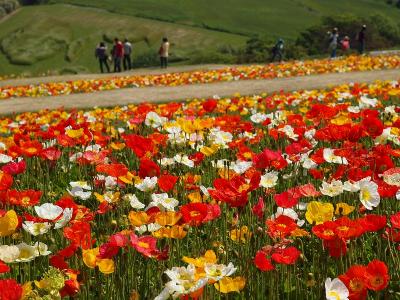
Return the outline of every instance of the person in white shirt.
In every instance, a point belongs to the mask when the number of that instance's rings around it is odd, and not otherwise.
[[[131,58],[132,50],[132,46],[130,42],[126,39],[125,38],[124,45],[124,51],[123,66],[125,71],[127,70],[131,70],[132,66]]]
[[[169,49],[170,45],[167,38],[165,36],[162,41],[162,43],[159,50],[160,61],[161,63],[161,68],[167,68],[168,62],[169,53]]]

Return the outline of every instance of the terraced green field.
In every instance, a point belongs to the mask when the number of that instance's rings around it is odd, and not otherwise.
[[[134,60],[139,56],[144,55],[157,57],[157,51],[162,37],[166,35],[172,37],[173,43],[171,51],[175,60],[183,60],[190,57],[191,52],[221,47],[228,44],[241,45],[245,43],[247,37],[198,28],[151,20],[143,19],[127,15],[121,15],[97,9],[57,4],[58,5],[35,6],[23,7],[12,17],[1,23],[0,30],[0,43],[2,52],[0,54],[0,74],[4,74],[28,72],[34,74],[44,72],[48,70],[58,70],[64,73],[98,71],[98,66],[94,56],[94,48],[100,40],[112,41],[114,37],[129,38],[134,44]]]
[[[386,0],[260,0],[139,0],[51,0],[55,3],[67,3],[101,8],[118,13],[126,14],[154,19],[160,19],[179,24],[187,24],[193,26],[207,27],[241,34],[250,35],[255,33],[275,37],[293,38],[297,37],[299,32],[320,21],[321,16],[349,13],[361,16],[367,16],[373,13],[380,13],[397,22],[400,20],[400,10],[386,4]]]

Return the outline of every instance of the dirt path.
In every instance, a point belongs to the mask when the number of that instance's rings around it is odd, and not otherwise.
[[[123,105],[148,101],[150,102],[175,101],[193,98],[204,98],[211,97],[215,95],[224,96],[230,96],[238,92],[244,95],[249,95],[282,90],[289,91],[305,89],[319,89],[352,82],[363,82],[367,83],[379,80],[400,80],[400,70],[386,70],[363,72],[338,73],[322,75],[316,75],[300,77],[282,78],[270,80],[247,80],[232,82],[226,82],[168,87],[130,88],[86,94],[74,94],[66,96],[31,98],[20,98],[0,101],[0,114],[6,114],[19,113],[27,111],[36,111],[44,109],[54,109],[62,107],[67,108],[87,108],[97,106],[108,106]]]

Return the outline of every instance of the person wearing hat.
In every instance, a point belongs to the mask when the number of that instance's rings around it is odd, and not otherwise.
[[[328,50],[329,48],[331,58],[335,58],[336,57],[336,53],[337,49],[339,36],[338,29],[336,28],[334,28],[332,32],[329,32],[327,33],[329,37],[329,45]]]
[[[272,55],[273,53],[272,59],[272,61],[273,63],[278,56],[280,62],[281,60],[282,62],[283,56],[284,43],[283,39],[280,38],[273,48],[272,49]]]
[[[357,39],[359,44],[359,54],[363,54],[365,50],[365,45],[366,33],[366,25],[363,25],[361,30],[358,35]]]

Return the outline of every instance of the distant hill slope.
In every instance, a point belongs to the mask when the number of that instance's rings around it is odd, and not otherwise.
[[[28,6],[22,8],[0,25],[0,74],[21,73],[25,72],[36,74],[50,70],[57,70],[63,73],[86,72],[98,72],[98,64],[94,57],[94,49],[100,40],[111,41],[114,37],[129,38],[134,44],[134,60],[141,56],[149,59],[157,59],[157,52],[163,36],[174,36],[171,51],[175,60],[190,57],[191,53],[200,49],[214,49],[228,44],[243,45],[247,37],[204,29],[145,19],[113,13],[98,9],[59,4],[54,5]],[[176,43],[180,47],[173,47]]]
[[[275,37],[293,38],[298,36],[298,32],[319,22],[321,16],[336,14],[350,13],[360,16],[365,16],[374,13],[380,13],[399,23],[400,17],[400,10],[387,4],[385,0],[50,0],[57,3],[68,3],[103,8],[118,13],[160,19],[176,23],[205,27],[236,33],[248,35],[257,33]]]
[[[59,73],[98,72],[97,62],[94,58],[94,48],[100,40],[111,41],[114,37],[127,38],[134,42],[134,62],[143,66],[157,63],[157,52],[161,38],[166,35],[171,38],[172,44],[171,50],[172,54],[171,61],[185,63],[234,63],[223,53],[230,53],[233,48],[242,48],[249,37],[258,34],[273,40],[279,37],[294,41],[301,32],[313,25],[320,23],[322,16],[344,13],[350,13],[359,16],[368,16],[372,14],[381,13],[396,23],[400,23],[400,10],[387,4],[385,0],[50,0],[51,5],[41,5],[21,7],[17,13],[0,21],[0,75],[26,73],[35,75],[51,70]]]

